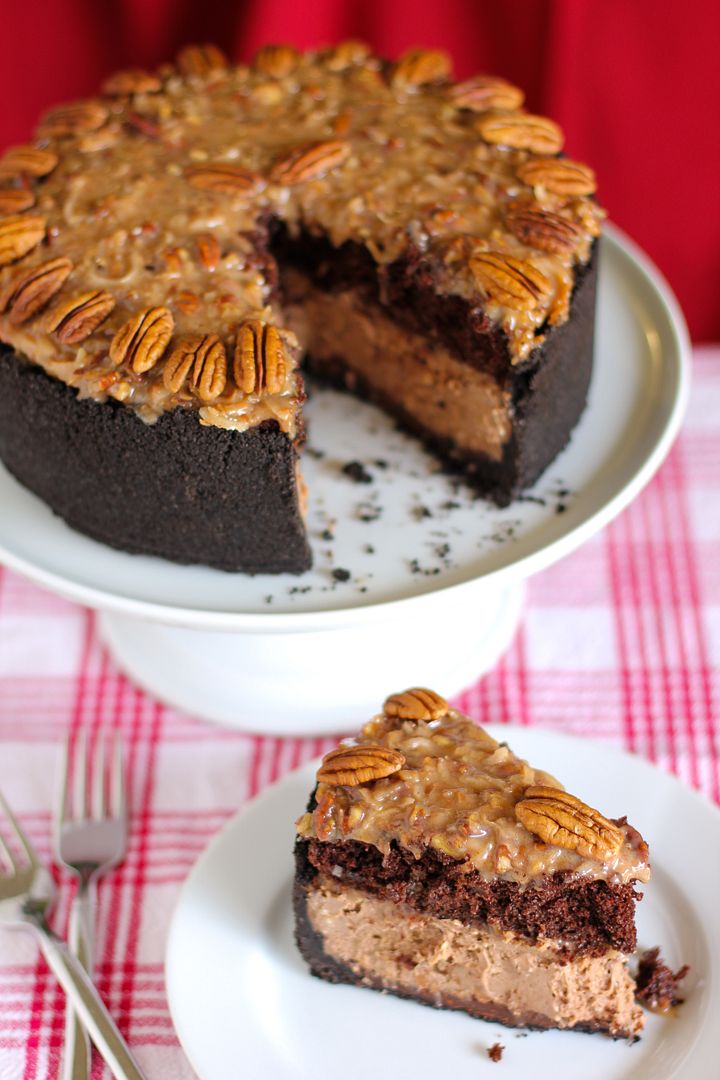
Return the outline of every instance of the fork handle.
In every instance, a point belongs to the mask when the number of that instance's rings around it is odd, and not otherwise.
[[[63,942],[42,922],[34,920],[32,924],[37,931],[44,956],[90,1036],[117,1080],[147,1080],[85,970]]]
[[[68,936],[68,945],[70,950],[88,973],[92,976],[93,966],[93,956],[95,893],[94,882],[81,880],[71,907]],[[65,1017],[65,1031],[62,1080],[90,1080],[92,1061],[90,1040],[86,1029],[80,1021],[74,1009],[68,1004]]]

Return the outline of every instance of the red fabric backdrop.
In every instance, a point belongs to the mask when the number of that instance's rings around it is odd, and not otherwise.
[[[3,44],[0,145],[27,139],[39,111],[58,101],[93,92],[104,74],[122,66],[151,66],[172,56],[184,42],[214,40],[237,58],[246,58],[265,41],[286,41],[306,48],[351,36],[365,37],[380,53],[393,57],[409,46],[443,47],[452,54],[459,77],[480,69],[504,75],[525,88],[529,108],[549,114],[565,128],[568,153],[594,165],[600,180],[600,196],[610,215],[652,255],[677,291],[696,340],[720,339],[720,199],[717,192],[720,175],[720,84],[717,55],[720,38],[720,5],[713,0],[550,0],[302,0],[33,0],[1,0],[0,11]]]

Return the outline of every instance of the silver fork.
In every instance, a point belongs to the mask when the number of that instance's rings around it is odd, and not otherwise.
[[[78,877],[78,887],[71,909],[68,936],[68,945],[91,977],[94,965],[94,936],[97,880],[121,861],[127,849],[127,817],[121,744],[118,733],[114,736],[108,777],[106,776],[105,739],[101,731],[98,735],[91,761],[88,756],[87,737],[83,731],[77,739],[75,754],[71,755],[70,738],[65,743],[59,802],[55,818],[54,843],[56,860]],[[66,1010],[63,1080],[88,1080],[91,1072],[91,1050],[88,1034],[71,1008]]]
[[[104,1059],[118,1080],[147,1080],[141,1070],[85,970],[63,941],[54,934],[47,924],[46,916],[54,898],[55,890],[51,876],[39,859],[0,792],[0,926],[22,926],[34,932],[49,966],[65,991],[68,998]],[[3,829],[3,816],[7,827]]]

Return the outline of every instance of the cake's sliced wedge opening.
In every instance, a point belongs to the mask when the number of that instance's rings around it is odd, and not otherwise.
[[[283,275],[286,288],[284,318],[308,352],[311,369],[373,399],[427,441],[466,462],[486,458],[499,463],[512,432],[510,395],[493,376],[460,361],[448,347],[401,326],[386,311],[355,288],[332,294],[315,287],[307,277],[290,269]]]
[[[437,918],[345,886],[329,876],[319,875],[305,890],[301,903],[305,910],[298,938],[300,947],[313,972],[322,977],[388,991],[441,1008],[458,1009],[479,1017],[515,1026],[603,1031],[615,1037],[635,1037],[643,1027],[643,1013],[634,1000],[635,985],[626,968],[626,956],[611,949],[603,955],[563,959],[553,941],[530,944],[516,935],[487,928],[469,927],[457,920]]]

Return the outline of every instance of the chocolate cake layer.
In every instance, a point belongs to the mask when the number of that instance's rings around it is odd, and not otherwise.
[[[178,409],[165,413],[153,424],[146,424],[131,410],[112,400],[102,403],[79,398],[76,391],[5,349],[0,359],[0,456],[10,471],[73,527],[100,541],[128,552],[161,556],[177,562],[205,564],[224,570],[254,573],[301,572],[312,564],[296,486],[296,447],[272,420],[243,432],[200,425],[195,414]]]
[[[640,897],[631,884],[613,884],[600,880],[591,881],[564,873],[551,875],[526,888],[502,879],[485,880],[480,874],[439,851],[427,849],[419,860],[394,842],[386,857],[376,848],[355,841],[329,842],[296,840],[296,875],[303,884],[311,884],[318,874],[325,874],[367,893],[437,917],[455,919],[469,926],[487,925],[520,935],[533,943],[541,938],[559,940],[558,953],[566,957],[603,955],[609,947],[623,953],[631,953],[636,947],[635,904]]]
[[[297,945],[314,975],[332,983],[347,983],[391,993],[436,1007],[464,1011],[473,1016],[511,1026],[607,1032],[615,1037],[635,1037],[644,1025],[641,1011],[634,1001],[634,987],[621,954],[609,952],[600,957],[579,957],[559,963],[555,948],[550,944],[528,945],[510,934],[467,928],[457,921],[418,914],[405,905],[372,897],[331,877],[321,876],[309,884],[296,880],[293,894]]]

